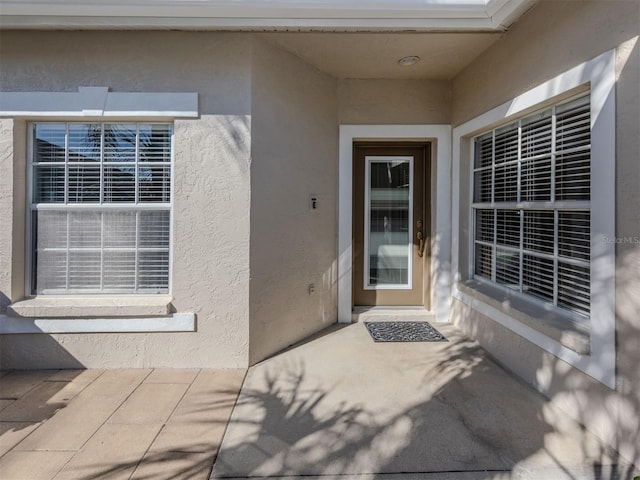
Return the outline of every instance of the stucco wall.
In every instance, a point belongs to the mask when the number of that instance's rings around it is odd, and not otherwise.
[[[15,245],[13,237],[21,224],[15,225],[11,219],[14,212],[13,206],[14,176],[14,132],[15,122],[10,119],[0,120],[0,216],[5,219],[3,226],[0,230],[0,313],[4,312],[11,302],[11,298],[14,294],[14,271],[12,259],[12,249],[17,246],[18,238]],[[20,165],[15,170],[21,170]]]
[[[616,390],[611,390],[458,301],[453,301],[452,320],[475,338],[502,362],[554,401],[568,413],[619,450],[628,460],[640,462],[640,404],[640,306],[640,208],[640,139],[640,52],[638,42],[640,15],[640,5],[637,1],[590,2],[542,2],[522,18],[505,37],[482,55],[453,81],[453,123],[458,125],[573,67],[611,49],[617,49],[616,122],[616,192],[611,192],[616,198],[616,237],[622,242],[616,246],[617,265],[616,280],[617,382]]]
[[[292,55],[261,40],[255,40],[253,59],[252,108],[251,220],[250,362],[254,363],[335,322],[337,318],[336,289],[336,246],[337,151],[338,137],[336,80]],[[309,195],[317,195],[318,210],[310,210]]]
[[[190,333],[24,335],[3,335],[0,341],[2,368],[119,367],[242,367],[248,365],[249,293],[249,249],[251,61],[251,38],[242,35],[207,33],[145,32],[2,32],[0,82],[4,91],[77,91],[78,86],[108,86],[116,92],[199,92],[200,119],[175,121],[173,256],[173,308],[179,312],[196,312],[198,331]],[[1,173],[2,213],[8,212],[4,194],[13,191],[18,202],[14,203],[16,218],[20,218],[25,199],[24,170],[25,133],[19,121],[14,129],[15,140],[10,142],[12,123],[6,120],[2,125]],[[13,256],[21,265],[14,266],[13,273],[23,270],[20,229],[14,229],[11,243],[1,238],[0,266],[5,267]],[[16,302],[23,297],[23,292],[7,289],[5,274],[0,277],[2,292]],[[13,183],[8,179],[12,176],[10,156],[14,157]],[[12,251],[5,251],[5,245],[12,245]]]
[[[341,79],[338,84],[339,106],[339,124],[450,124],[451,94],[450,82],[437,80],[405,80],[383,79]]]
[[[257,35],[203,32],[14,32],[2,32],[1,50],[3,67],[0,79],[3,91],[76,91],[81,86],[109,86],[113,92],[198,92],[200,119],[175,121],[174,205],[172,283],[173,310],[197,313],[197,333],[10,335],[2,337],[2,361],[5,368],[159,366],[236,367],[255,362],[336,321],[337,151],[339,123],[402,124],[448,123],[450,115],[450,84],[440,81],[346,80],[338,81]],[[2,204],[14,215],[0,259],[4,274],[0,278],[4,305],[24,299],[24,227],[26,122],[3,122],[3,190],[14,194],[17,201]],[[309,211],[309,196],[317,195],[318,210]]]

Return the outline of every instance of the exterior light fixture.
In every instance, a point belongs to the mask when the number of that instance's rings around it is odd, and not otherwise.
[[[398,62],[399,65],[404,66],[411,66],[415,64],[420,60],[420,56],[408,56],[401,58]]]

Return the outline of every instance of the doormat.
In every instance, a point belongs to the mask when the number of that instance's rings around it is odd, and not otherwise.
[[[363,322],[375,342],[447,342],[448,340],[439,332],[427,322],[423,321],[408,322],[402,321],[392,321],[388,322]]]

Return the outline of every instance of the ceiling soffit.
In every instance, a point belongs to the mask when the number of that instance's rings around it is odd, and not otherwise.
[[[272,33],[261,34],[261,37],[281,47],[322,71],[338,78],[379,79],[417,79],[448,80],[454,77],[491,45],[502,37],[501,33],[459,33]],[[398,61],[405,56],[418,56],[420,61],[410,66],[401,66]]]

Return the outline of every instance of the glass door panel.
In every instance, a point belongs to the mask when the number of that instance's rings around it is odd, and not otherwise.
[[[382,289],[412,289],[412,263],[411,259],[413,204],[413,156],[366,156],[365,161],[365,243],[364,288],[369,290]]]

